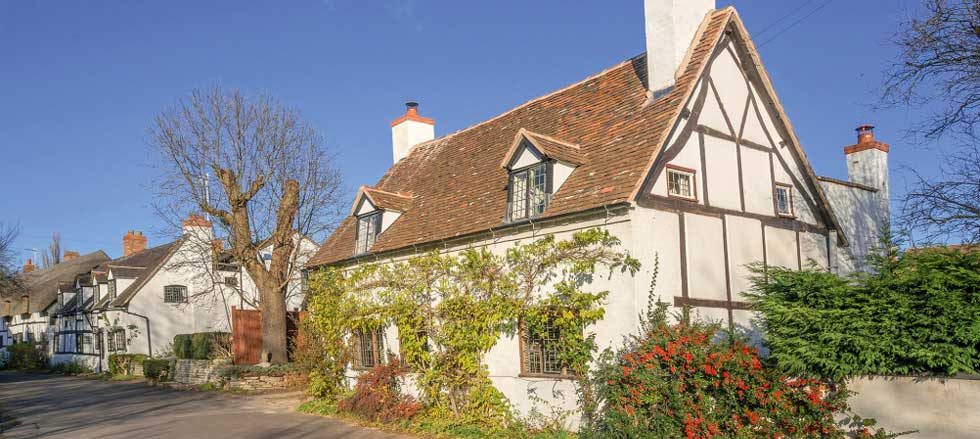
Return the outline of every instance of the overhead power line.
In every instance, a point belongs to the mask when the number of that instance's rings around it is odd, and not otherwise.
[[[788,26],[784,28],[768,39],[761,43],[758,47],[761,48],[773,41],[784,33],[788,31],[812,16],[833,2],[835,0],[828,0],[799,19],[793,22]]]

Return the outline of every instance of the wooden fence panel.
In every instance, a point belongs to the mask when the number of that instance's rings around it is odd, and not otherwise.
[[[232,307],[232,321],[233,325],[232,342],[234,357],[234,364],[241,365],[251,365],[259,363],[262,343],[262,320],[261,311],[255,310],[245,310]],[[305,317],[306,312],[287,312],[286,333],[289,350],[288,354],[291,361],[296,338],[299,334],[299,320]]]

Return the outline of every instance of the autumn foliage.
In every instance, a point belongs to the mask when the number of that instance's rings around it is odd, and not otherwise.
[[[360,376],[352,394],[340,401],[338,408],[342,411],[355,414],[364,419],[380,422],[390,422],[410,419],[418,413],[422,407],[417,400],[411,396],[404,394],[401,389],[401,384],[404,380],[405,369],[396,358],[391,361],[373,368]]]
[[[868,437],[885,437],[883,432],[874,432],[860,425],[856,431],[847,431],[835,421],[835,416],[847,414],[846,390],[832,383],[782,376],[773,369],[765,366],[756,349],[742,342],[721,336],[716,326],[697,324],[668,324],[663,320],[644,325],[643,333],[633,338],[622,352],[608,360],[598,375],[598,388],[605,404],[595,432],[598,437],[682,437],[692,439],[724,438],[813,438],[861,436]]]

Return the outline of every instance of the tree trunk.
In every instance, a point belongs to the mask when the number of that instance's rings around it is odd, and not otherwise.
[[[280,286],[267,281],[264,285],[259,286],[262,321],[262,348],[260,356],[261,361],[276,364],[288,363],[287,346],[286,309]]]

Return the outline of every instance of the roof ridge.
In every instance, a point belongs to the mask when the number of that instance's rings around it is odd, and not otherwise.
[[[416,145],[416,147],[424,145],[431,144],[448,139],[459,134],[491,122],[539,101],[563,92],[605,75],[622,67],[628,65],[634,60],[646,56],[645,52],[629,58],[603,70],[566,86],[543,95],[535,97],[492,117],[445,135]]]

